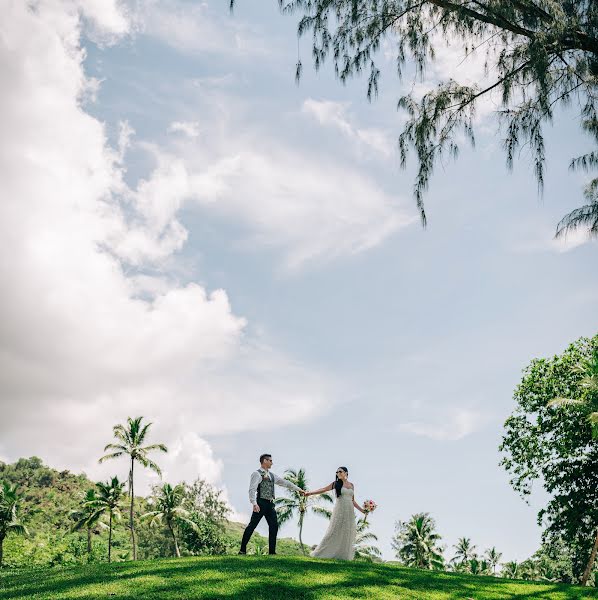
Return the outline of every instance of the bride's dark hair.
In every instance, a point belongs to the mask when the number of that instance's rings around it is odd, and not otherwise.
[[[343,486],[343,481],[339,478],[337,473],[335,481],[333,485],[335,489],[337,498],[341,496],[341,490]],[[344,471],[348,476],[348,469],[345,467],[339,467],[338,469]]]

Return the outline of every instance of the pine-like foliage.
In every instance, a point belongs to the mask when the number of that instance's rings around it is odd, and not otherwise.
[[[394,51],[398,77],[413,66],[422,80],[435,55],[447,45],[461,49],[464,57],[483,54],[488,78],[466,86],[449,78],[420,97],[411,93],[398,98],[398,107],[407,111],[408,119],[398,139],[403,168],[411,151],[415,151],[418,167],[414,192],[423,225],[427,219],[423,198],[435,166],[445,158],[456,158],[459,152],[459,140],[465,137],[473,146],[476,109],[490,93],[499,104],[495,113],[505,132],[504,146],[508,167],[512,165],[522,148],[530,149],[539,190],[543,187],[545,171],[545,147],[543,126],[551,122],[557,108],[575,103],[580,125],[598,145],[598,3],[594,0],[278,0],[283,13],[299,15],[298,36],[311,34],[314,66],[317,70],[327,59],[332,61],[338,78],[343,82],[356,75],[367,73],[367,94],[370,99],[377,95],[381,73],[376,61],[383,42],[385,52]],[[598,236],[598,180],[594,180],[586,190],[587,204],[564,217],[557,227],[557,236],[583,226]],[[571,168],[591,169],[598,164],[598,151],[593,151],[572,161]],[[297,78],[301,76],[302,65],[299,59],[297,66]]]

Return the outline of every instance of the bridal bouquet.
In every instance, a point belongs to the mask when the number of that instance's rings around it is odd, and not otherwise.
[[[367,518],[370,512],[372,512],[377,508],[377,504],[372,500],[366,500],[363,505],[363,508],[365,512],[364,521],[365,523],[367,520]]]

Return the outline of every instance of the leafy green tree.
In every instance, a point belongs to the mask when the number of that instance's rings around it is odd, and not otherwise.
[[[455,554],[451,561],[452,564],[461,565],[466,565],[471,560],[478,557],[475,551],[475,545],[471,544],[471,539],[463,537],[458,539],[458,543],[454,546],[455,550]]]
[[[190,519],[190,512],[183,507],[183,503],[185,498],[185,489],[183,483],[173,487],[166,482],[163,486],[154,488],[152,497],[150,501],[154,508],[141,517],[150,520],[150,524],[155,525],[165,523],[172,537],[176,557],[180,558],[180,551],[178,542],[175,531],[175,525],[178,523],[184,523],[193,529],[197,527],[194,522]]]
[[[573,572],[572,549],[561,539],[554,537],[551,539],[543,542],[541,548],[530,558],[536,563],[537,567],[538,578],[542,580],[567,583],[572,583],[574,579]]]
[[[358,559],[362,559],[370,562],[381,558],[381,550],[370,542],[378,542],[378,537],[373,533],[369,531],[370,522],[363,518],[359,518],[357,522],[357,532],[355,544],[355,557]]]
[[[408,119],[399,139],[401,166],[405,167],[409,152],[414,149],[418,164],[414,193],[423,224],[427,222],[423,197],[436,164],[458,156],[460,137],[474,144],[475,117],[478,106],[490,98],[500,104],[494,115],[505,131],[504,147],[509,168],[521,148],[529,148],[539,189],[544,183],[545,144],[542,126],[551,122],[557,108],[575,103],[580,105],[580,126],[598,143],[597,91],[598,83],[598,5],[592,0],[278,0],[283,13],[299,14],[298,35],[312,34],[312,52],[315,69],[331,59],[337,76],[343,83],[352,77],[367,72],[367,95],[370,100],[377,95],[381,71],[377,64],[377,56],[384,43],[385,51],[394,47],[397,74],[400,79],[406,66],[410,65],[422,79],[443,44],[460,49],[464,57],[479,57],[484,59],[489,77],[467,86],[448,78],[420,97],[413,91],[399,98],[398,107],[406,111]],[[567,216],[557,227],[560,233],[586,224],[594,234],[598,234],[598,204],[595,193],[590,193],[590,204]],[[594,151],[573,161],[571,167],[592,168],[598,164],[598,152]],[[303,64],[298,60],[296,77],[300,78]],[[231,8],[239,0],[230,0]]]
[[[198,554],[216,555],[225,553],[227,549],[225,531],[226,520],[230,512],[229,506],[222,498],[222,491],[215,488],[204,480],[198,478],[193,484],[185,486],[185,497],[184,506],[189,512],[195,527],[187,527],[185,523],[181,523],[181,529],[186,547],[191,554]],[[235,541],[235,553],[239,543]]]
[[[515,390],[516,409],[505,423],[505,430],[500,448],[504,456],[500,464],[509,472],[511,485],[524,499],[530,495],[533,482],[540,481],[550,499],[538,515],[538,522],[545,526],[544,541],[559,538],[572,550],[573,574],[584,586],[590,576],[598,547],[598,441],[593,439],[591,424],[584,418],[588,413],[585,404],[571,405],[565,410],[556,410],[549,404],[552,399],[562,397],[578,400],[585,397],[584,376],[575,368],[592,357],[598,347],[598,335],[590,340],[582,338],[570,346],[562,355],[547,359],[534,359],[526,369],[522,380]]]
[[[90,509],[90,515],[88,518],[90,522],[96,522],[107,513],[108,515],[108,528],[109,532],[108,547],[108,562],[111,562],[112,541],[113,527],[114,521],[121,519],[121,505],[123,497],[124,482],[120,482],[118,477],[113,477],[105,482],[98,482],[96,485],[96,492],[94,496],[90,498],[85,507]]]
[[[494,575],[496,575],[496,568],[500,561],[502,557],[502,553],[498,552],[496,548],[492,547],[486,551],[485,555],[491,569]]]
[[[87,536],[87,549],[88,557],[91,558],[92,554],[92,533],[95,527],[100,526],[106,526],[100,520],[102,515],[93,508],[96,497],[96,491],[93,489],[88,489],[83,498],[81,507],[77,510],[72,511],[71,516],[75,521],[71,531],[76,531],[85,528]]]
[[[439,544],[442,537],[436,532],[436,525],[434,519],[427,513],[419,513],[414,515],[406,522],[399,521],[396,525],[396,530],[392,542],[392,547],[395,551],[398,559],[407,566],[423,569],[444,569],[444,558]]]
[[[2,481],[0,484],[0,569],[3,564],[3,546],[6,536],[10,533],[26,535],[28,532],[25,526],[20,520],[18,515],[20,498],[17,492],[17,486]]]
[[[321,500],[332,504],[333,500],[330,494],[324,493],[317,496],[310,496],[306,497],[296,491],[285,489],[288,497],[282,497],[276,498],[275,503],[279,524],[283,524],[297,515],[299,532],[299,540],[303,554],[306,554],[305,548],[302,538],[302,532],[306,514],[310,512],[330,518],[330,511],[321,505]],[[308,491],[308,483],[304,468],[297,470],[290,469],[285,472],[284,478],[291,482],[302,490]]]
[[[100,458],[100,463],[110,459],[118,458],[122,456],[129,456],[128,490],[130,499],[129,520],[133,560],[137,558],[134,522],[134,468],[136,461],[144,467],[149,468],[161,476],[161,468],[148,457],[149,453],[155,451],[167,452],[167,447],[161,443],[144,446],[149,429],[153,423],[142,425],[143,417],[132,419],[128,417],[126,426],[120,424],[113,426],[113,433],[118,443],[111,443],[105,446],[104,451],[112,450],[112,452]]]

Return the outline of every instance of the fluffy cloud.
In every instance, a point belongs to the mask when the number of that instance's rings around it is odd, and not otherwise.
[[[334,127],[349,139],[356,144],[357,149],[361,154],[372,150],[386,158],[391,158],[393,151],[393,142],[390,135],[385,131],[375,128],[361,128],[353,124],[348,113],[348,104],[344,103],[325,100],[319,101],[309,98],[303,102],[302,111],[303,113],[313,117],[322,125]]]
[[[187,122],[175,121],[169,126],[169,131],[173,133],[181,133],[191,138],[195,138],[199,136],[200,132],[199,123],[197,122]]]
[[[183,53],[192,55],[209,53],[221,55],[231,55],[238,59],[244,57],[259,55],[265,55],[265,49],[258,32],[253,31],[233,19],[225,18],[214,13],[205,2],[187,2],[179,0],[129,0],[129,8],[138,29],[142,34],[153,37]]]
[[[251,246],[279,248],[283,250],[285,267],[295,269],[315,260],[320,262],[358,253],[374,247],[396,232],[412,223],[415,218],[403,209],[401,200],[388,194],[372,179],[347,166],[279,146],[272,140],[233,140],[231,144],[236,150],[223,151],[220,156],[195,144],[188,151],[188,158],[156,150],[158,165],[149,178],[141,183],[144,203],[155,197],[156,210],[164,211],[168,205],[174,210],[188,200],[210,213],[242,222],[247,230],[247,239]]]
[[[111,426],[129,416],[144,415],[155,422],[151,438],[169,444],[172,453],[161,461],[170,478],[192,480],[198,473],[217,483],[222,467],[202,435],[264,428],[259,409],[275,407],[267,426],[306,420],[329,404],[330,389],[324,378],[247,336],[244,319],[234,314],[225,290],[208,291],[194,282],[178,283],[161,268],[185,242],[187,232],[176,216],[184,195],[159,186],[158,176],[130,190],[123,181],[124,154],[133,131],[124,123],[116,150],[108,146],[103,124],[83,110],[82,101],[90,89],[79,39],[85,18],[105,42],[127,31],[127,22],[115,0],[82,3],[66,0],[42,0],[35,2],[8,1],[0,28],[0,54],[5,92],[0,96],[0,176],[4,184],[0,212],[2,296],[0,300],[0,384],[3,390],[0,429],[0,455],[10,458],[36,453],[55,465],[87,470],[93,477],[112,472],[114,465],[98,466],[95,461],[111,437]]]
[[[459,440],[480,429],[487,421],[487,417],[477,411],[466,409],[456,409],[443,423],[425,422],[420,421],[404,423],[399,425],[399,431],[440,441],[454,441]]]

